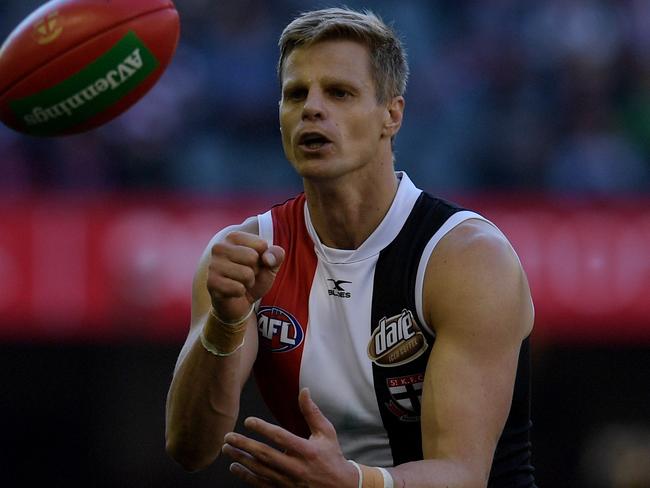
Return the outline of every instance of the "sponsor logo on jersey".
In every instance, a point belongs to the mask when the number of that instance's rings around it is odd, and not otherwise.
[[[404,309],[400,314],[382,318],[373,332],[368,345],[368,356],[376,365],[384,367],[394,367],[410,362],[426,351],[428,344],[424,335],[421,331],[410,310]]]
[[[424,373],[420,373],[410,375],[391,378],[387,378],[386,383],[392,399],[385,405],[391,413],[398,417],[400,421],[413,422],[420,420],[422,390],[424,379]]]
[[[327,280],[330,282],[330,287],[328,290],[328,295],[340,298],[351,298],[351,293],[343,288],[343,285],[352,283],[350,281],[330,279]]]
[[[296,318],[286,311],[278,307],[263,306],[258,309],[257,315],[259,338],[261,342],[266,342],[266,346],[270,348],[271,352],[287,352],[296,348],[302,343],[304,336],[304,331]]]

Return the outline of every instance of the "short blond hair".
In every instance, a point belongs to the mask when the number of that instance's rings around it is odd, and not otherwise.
[[[346,8],[329,8],[303,13],[286,26],[279,39],[280,56],[277,67],[278,77],[282,83],[282,73],[286,59],[295,48],[309,46],[321,41],[337,39],[353,40],[365,45],[369,49],[371,65],[371,75],[375,84],[376,93],[378,102],[384,103],[396,96],[403,96],[405,92],[409,71],[405,49],[395,30],[383,22],[377,15],[367,10],[359,12]]]

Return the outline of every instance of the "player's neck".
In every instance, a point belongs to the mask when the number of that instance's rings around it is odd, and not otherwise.
[[[351,174],[331,183],[305,181],[305,191],[312,223],[322,243],[329,247],[341,249],[356,249],[368,238],[379,225],[390,208],[397,191],[398,181],[391,164],[390,170],[374,171],[367,174]]]

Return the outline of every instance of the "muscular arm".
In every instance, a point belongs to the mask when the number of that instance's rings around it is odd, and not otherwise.
[[[426,370],[422,402],[422,436],[424,461],[403,464],[391,470],[396,487],[469,488],[486,487],[496,445],[505,423],[511,402],[521,341],[532,331],[533,311],[528,285],[517,256],[501,233],[489,224],[481,221],[468,221],[450,232],[439,244],[428,263],[424,288],[424,315],[435,329],[437,336]]]
[[[167,399],[166,414],[166,448],[169,454],[186,469],[195,470],[203,468],[210,464],[219,454],[225,434],[233,429],[238,415],[241,390],[250,374],[257,351],[257,335],[254,314],[248,319],[244,346],[231,356],[220,357],[206,351],[200,341],[200,333],[204,326],[218,327],[210,311],[213,304],[220,316],[225,318],[242,317],[256,298],[242,283],[250,279],[254,271],[242,272],[243,267],[222,258],[231,251],[227,241],[236,231],[247,233],[242,235],[259,241],[257,223],[254,217],[240,225],[227,228],[217,234],[207,247],[200,261],[193,280],[190,331],[177,361]],[[255,254],[250,258],[255,263]]]

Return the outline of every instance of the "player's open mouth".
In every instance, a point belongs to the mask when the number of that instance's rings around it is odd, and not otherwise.
[[[299,139],[299,147],[304,150],[311,152],[312,151],[317,151],[321,149],[325,146],[331,143],[331,142],[328,138],[321,134],[316,132],[308,132],[302,134]]]

